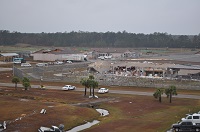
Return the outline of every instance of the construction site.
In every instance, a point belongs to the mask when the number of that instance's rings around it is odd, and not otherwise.
[[[5,53],[1,53],[1,59],[2,63],[10,63],[12,66],[13,75],[20,78],[27,77],[32,80],[41,82],[44,81],[68,82],[79,83],[82,78],[87,78],[90,74],[94,75],[95,79],[102,85],[113,86],[111,85],[126,86],[155,87],[167,87],[170,85],[175,85],[180,88],[186,88],[199,89],[200,73],[200,53],[198,50],[182,49],[138,49],[96,48],[88,49],[87,52],[79,51],[78,49],[62,48],[55,48],[53,49],[48,49],[38,50],[29,54],[26,52],[20,52]],[[22,67],[17,64],[12,64],[12,58],[21,55],[33,66],[29,67]],[[37,67],[35,63],[44,63],[49,65],[42,67]],[[62,61],[63,65],[54,65],[55,61]],[[86,58],[84,59],[80,59],[77,62],[77,55]],[[68,59],[69,60],[73,61],[73,63],[66,63]],[[72,56],[76,57],[76,59],[72,60]],[[66,59],[66,56],[71,57]]]
[[[70,64],[56,65],[50,65],[43,67],[34,67],[36,66],[26,68],[17,66],[13,66],[13,71],[14,75],[21,78],[25,76],[33,80],[44,81],[67,82],[80,83],[81,78],[86,78],[92,74],[99,83],[101,85],[105,85],[110,86],[114,85],[123,86],[128,86],[151,87],[167,87],[170,85],[175,85],[179,88],[188,89],[199,89],[200,83],[200,66],[195,64],[191,65],[179,64],[174,63],[179,61],[173,61],[173,63],[165,62],[158,61],[150,61],[146,60],[142,61],[124,60],[109,59],[105,60],[98,59],[84,62],[78,62]]]

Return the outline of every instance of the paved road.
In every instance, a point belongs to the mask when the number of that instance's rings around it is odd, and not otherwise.
[[[109,90],[109,93],[117,94],[121,94],[136,95],[142,95],[149,96],[153,96],[153,92],[145,92],[133,91],[129,90],[131,91],[117,90]],[[179,95],[173,97],[177,98],[181,98],[196,99],[200,99],[200,95],[190,95],[186,94],[188,95],[184,94],[185,95],[181,94],[177,94]],[[14,87],[15,85],[11,83],[0,83],[0,86],[4,86],[8,87],[6,86],[10,87]],[[47,90],[48,89],[56,89],[61,90],[61,87],[59,86],[45,86]],[[84,88],[77,88],[76,91],[84,91]],[[37,88],[40,86],[38,85],[31,85],[32,88]],[[18,84],[18,87],[24,87],[20,84]],[[97,92],[97,89],[94,91]]]

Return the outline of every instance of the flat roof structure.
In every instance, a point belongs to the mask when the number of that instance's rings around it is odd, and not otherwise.
[[[200,70],[200,66],[190,65],[192,66],[182,65],[177,64],[175,65],[167,67],[170,69],[181,69],[194,70]]]
[[[18,56],[20,54],[14,53],[0,53],[0,56],[9,57],[14,56]]]

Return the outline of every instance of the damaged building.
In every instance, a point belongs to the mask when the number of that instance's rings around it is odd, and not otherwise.
[[[161,64],[149,62],[142,62],[144,63],[138,62],[126,62],[124,63],[111,63],[111,64],[107,71],[107,74],[114,74],[117,76],[133,76],[140,77],[159,78],[177,78],[181,77],[184,78],[188,78],[188,76],[192,76],[190,78],[194,79],[198,79],[199,78],[198,74],[200,71],[200,67],[196,66],[189,66],[177,64]]]

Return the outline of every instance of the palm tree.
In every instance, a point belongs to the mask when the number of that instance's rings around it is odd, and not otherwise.
[[[159,98],[159,102],[162,102],[161,95],[162,95],[164,90],[160,88],[157,88],[154,94],[153,95],[156,99]]]
[[[22,83],[23,82],[30,82],[30,81],[27,77],[23,77]]]
[[[30,87],[30,82],[23,82],[23,86],[25,87],[25,90],[29,89],[27,88]]]
[[[172,86],[174,85],[170,86],[169,88],[165,89],[165,93],[167,96],[167,98],[170,97],[170,104],[172,101],[172,95],[177,95],[176,86]]]
[[[31,86],[30,84],[30,80],[28,78],[24,77],[22,81],[22,84],[25,88],[25,90],[29,89],[27,88]]]
[[[86,96],[87,92],[87,88],[89,87],[88,83],[88,79],[84,78],[82,78],[80,82],[84,87],[85,85],[85,89],[84,96]]]
[[[15,83],[15,88],[17,91],[17,85],[20,81],[21,80],[17,77],[13,77],[12,79],[12,83]]]

